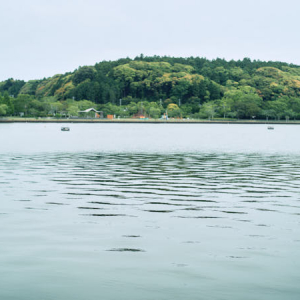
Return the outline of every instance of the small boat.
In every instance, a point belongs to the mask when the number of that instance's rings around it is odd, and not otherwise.
[[[61,131],[70,131],[70,128],[68,127],[61,127]]]
[[[268,130],[274,130],[274,127],[272,126],[268,126]]]

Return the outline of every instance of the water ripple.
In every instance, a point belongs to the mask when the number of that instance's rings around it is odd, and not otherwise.
[[[99,214],[95,213],[78,215],[94,217],[117,217],[136,216],[142,213],[160,214],[174,218],[175,208],[180,210],[180,215],[175,218],[218,219],[225,214],[233,221],[252,222],[256,216],[255,211],[263,213],[273,214],[278,213],[296,216],[300,214],[299,195],[300,176],[298,172],[300,161],[295,155],[280,156],[253,154],[243,154],[181,153],[177,154],[117,153],[113,154],[81,153],[74,154],[62,153],[51,153],[46,155],[40,154],[33,156],[28,155],[21,156],[5,155],[0,158],[0,165],[3,171],[0,175],[0,183],[7,198],[20,202],[31,201],[32,206],[24,208],[29,209],[51,210],[51,207],[68,205],[81,210],[105,210],[106,214]],[[249,215],[249,220],[236,220],[234,215]]]

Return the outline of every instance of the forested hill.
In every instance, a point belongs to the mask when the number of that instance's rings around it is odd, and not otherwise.
[[[237,61],[227,61],[223,59],[210,60],[197,57],[184,58],[164,57],[155,56],[146,58],[142,55],[133,59],[126,58],[115,61],[104,61],[91,66],[83,66],[72,72],[38,80],[25,81],[10,79],[0,83],[0,115],[18,115],[22,113],[29,116],[50,116],[64,113],[70,116],[76,116],[80,110],[93,106],[107,113],[115,114],[121,117],[129,117],[142,110],[144,114],[154,117],[159,117],[167,108],[169,116],[197,118],[214,118],[218,117],[241,118],[291,118],[300,119],[300,66],[279,62],[252,61],[247,58]]]

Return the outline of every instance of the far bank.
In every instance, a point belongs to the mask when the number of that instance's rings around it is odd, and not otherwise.
[[[95,119],[65,118],[61,119],[47,118],[0,118],[0,123],[116,123],[147,124],[250,124],[254,125],[259,124],[270,124],[293,125],[300,125],[300,121],[298,120],[293,121],[275,120],[219,120],[221,119],[213,120],[203,120],[181,119],[171,119],[167,120],[157,119],[101,119]]]

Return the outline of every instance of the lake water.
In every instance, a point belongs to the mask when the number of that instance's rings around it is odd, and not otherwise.
[[[300,151],[299,126],[275,125],[275,130],[268,130],[266,125],[137,124],[0,124],[0,300],[83,300],[98,299],[167,300],[182,299],[254,300],[300,299]],[[70,126],[70,132],[60,132],[60,126]]]

